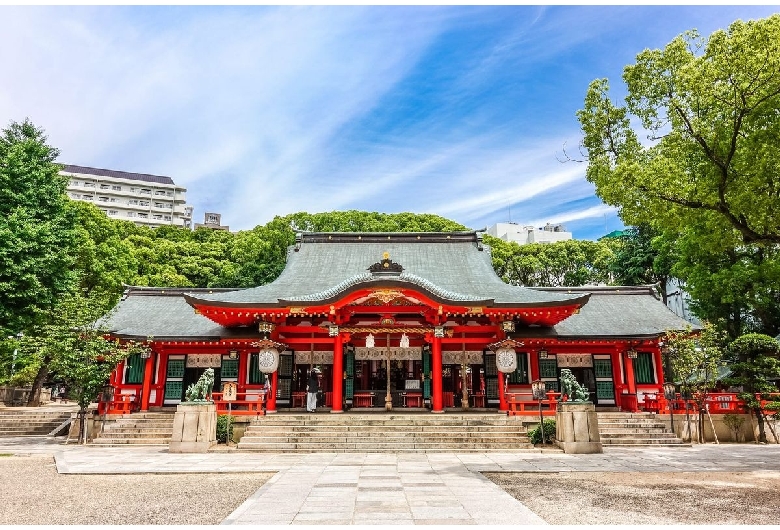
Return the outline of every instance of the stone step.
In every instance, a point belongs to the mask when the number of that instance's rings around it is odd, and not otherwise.
[[[91,444],[103,446],[116,446],[133,445],[156,446],[168,446],[170,441],[171,437],[165,438],[139,438],[135,439],[129,438],[125,439],[121,438],[117,439],[103,439],[97,438]]]
[[[615,427],[605,428],[601,428],[601,425],[599,425],[599,431],[602,436],[614,433],[616,434],[623,433],[647,433],[645,432],[660,433],[667,432],[666,428],[662,426],[652,427],[638,427],[634,428],[632,427],[623,429]]]
[[[466,446],[458,444],[444,445],[440,443],[349,443],[345,444],[289,443],[256,443],[250,444],[238,443],[238,449],[242,451],[294,452],[299,451],[314,452],[421,452],[480,451],[502,451],[500,452],[535,449],[532,444],[473,444]]]
[[[646,439],[620,439],[619,440],[603,439],[601,441],[603,445],[616,446],[636,446],[649,445],[656,446],[660,445],[669,446],[685,446],[689,447],[692,445],[677,438],[666,438]]]
[[[104,431],[99,437],[102,438],[138,438],[149,437],[153,438],[171,436],[171,429],[166,430],[140,431],[123,431],[117,432],[113,431],[109,433]]]

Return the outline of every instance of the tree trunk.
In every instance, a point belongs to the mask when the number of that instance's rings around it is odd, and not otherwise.
[[[79,408],[79,427],[80,425],[79,434],[79,444],[87,444],[86,421],[86,416],[87,408]]]
[[[40,394],[43,384],[48,376],[49,372],[48,365],[52,358],[47,354],[43,359],[35,378],[28,399],[27,406],[38,406],[40,403]]]
[[[758,408],[754,408],[754,413],[757,419],[759,432],[758,441],[761,443],[767,443],[767,439],[766,436],[764,423],[763,418],[760,407],[756,407]]]

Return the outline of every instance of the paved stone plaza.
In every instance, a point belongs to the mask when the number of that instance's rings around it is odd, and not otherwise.
[[[0,439],[0,452],[16,454],[49,454],[54,456],[59,474],[221,473],[252,472],[275,472],[274,476],[228,516],[222,524],[361,524],[386,522],[398,524],[545,524],[542,519],[484,476],[480,472],[578,472],[780,471],[780,446],[736,445],[706,445],[683,448],[606,449],[602,455],[567,455],[555,451],[543,453],[379,454],[262,454],[227,452],[200,454],[169,454],[165,448],[104,448],[63,445],[45,437]]]

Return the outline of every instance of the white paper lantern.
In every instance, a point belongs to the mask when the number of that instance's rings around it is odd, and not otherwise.
[[[503,373],[509,373],[514,372],[517,368],[517,358],[516,351],[512,348],[508,348],[504,347],[497,350],[496,353],[496,364],[497,370]]]
[[[279,365],[279,352],[276,350],[271,348],[262,350],[258,354],[258,368],[261,372],[266,374],[275,372]]]

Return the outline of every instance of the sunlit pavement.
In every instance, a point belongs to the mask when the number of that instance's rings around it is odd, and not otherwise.
[[[391,524],[544,524],[543,520],[479,473],[490,471],[538,472],[673,472],[696,471],[780,471],[780,445],[733,444],[701,445],[688,448],[606,448],[602,455],[567,455],[560,453],[447,453],[413,454],[355,453],[273,454],[226,452],[199,454],[169,454],[166,447],[107,447],[79,446],[43,437],[0,438],[0,454],[53,454],[59,473],[83,473],[92,474],[277,472],[274,476],[224,520],[222,524],[361,524],[385,522]]]

